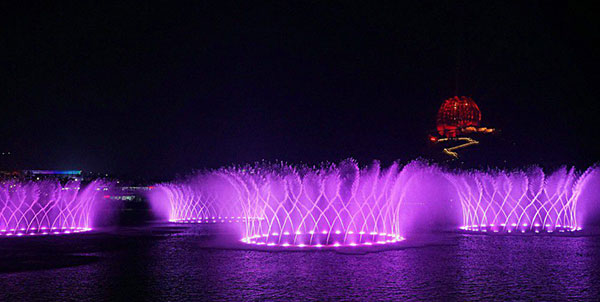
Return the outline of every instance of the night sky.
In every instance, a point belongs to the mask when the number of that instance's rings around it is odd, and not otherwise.
[[[500,133],[461,155],[464,162],[556,165],[563,164],[587,165],[599,160],[600,118],[598,73],[599,11],[575,3],[527,2],[441,1],[388,4],[337,2],[222,3],[221,1],[159,4],[132,3],[59,4],[41,1],[9,9],[11,25],[5,35],[1,74],[3,106],[0,111],[1,151],[12,155],[3,155],[1,170],[33,168],[56,169],[79,169],[123,175],[140,175],[168,178],[197,169],[268,159],[300,163],[336,162],[351,156],[366,165],[376,158],[387,164],[396,159],[406,161],[432,153],[427,143],[427,134],[435,128],[435,115],[443,100],[456,94],[472,96],[482,110],[482,125],[502,129]]]

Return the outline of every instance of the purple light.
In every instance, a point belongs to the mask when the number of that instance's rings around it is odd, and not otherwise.
[[[501,233],[547,233],[580,231],[581,227],[577,220],[577,203],[584,184],[593,167],[582,174],[564,168],[546,176],[540,168],[534,168],[524,171],[444,171],[438,167],[416,162],[401,166],[395,164],[384,170],[376,163],[367,168],[361,168],[351,159],[338,164],[319,167],[297,167],[284,164],[259,164],[252,166],[233,167],[203,172],[179,181],[156,185],[148,196],[153,209],[166,220],[178,223],[233,223],[239,220],[239,239],[246,244],[255,246],[316,248],[355,247],[395,243],[405,239],[402,235],[411,231],[412,224],[426,225],[447,218],[454,226],[462,215],[461,230],[492,234]],[[461,209],[462,213],[447,214],[451,211],[440,211],[444,207]],[[421,213],[416,217],[411,211]]]
[[[244,243],[257,245],[309,247],[346,246],[358,246],[376,242],[391,243],[400,241],[403,226],[400,208],[406,197],[406,191],[411,189],[423,171],[438,169],[415,161],[403,167],[396,164],[383,170],[378,163],[362,170],[354,160],[348,160],[336,165],[331,165],[319,168],[297,167],[282,164],[235,167],[203,172],[180,181],[156,185],[148,197],[154,210],[171,222],[203,223],[208,221],[197,217],[239,217],[243,227],[239,229]]]
[[[0,182],[0,236],[32,236],[54,234],[68,234],[76,232],[90,231],[94,213],[95,205],[101,195],[100,188],[106,186],[103,182],[95,181],[80,189],[79,181],[70,181],[63,185],[57,180],[29,181],[14,181]]]
[[[506,232],[510,233],[517,228],[523,233],[528,232],[538,233],[542,231],[551,232],[555,230],[562,232],[566,230],[580,230],[577,219],[577,204],[584,182],[596,167],[592,167],[581,174],[576,173],[574,169],[567,170],[563,168],[547,176],[540,168],[533,168],[526,171],[493,171],[487,172],[479,171],[448,173],[447,177],[453,184],[457,190],[462,208],[464,230],[484,232],[490,230],[494,232]]]
[[[247,220],[252,220],[259,219],[259,217],[251,217],[243,213],[240,202],[235,202],[239,199],[236,192],[232,189],[231,178],[219,171],[209,173],[202,173],[177,182],[154,185],[154,189],[148,192],[148,199],[154,211],[171,222],[180,223],[232,223],[235,217],[243,223]]]
[[[246,244],[257,244],[261,242],[273,243],[277,246],[328,247],[353,247],[378,242],[386,244],[400,241],[402,224],[400,207],[415,175],[415,171],[431,168],[417,163],[401,167],[395,164],[387,169],[381,169],[377,163],[366,169],[360,169],[354,161],[349,160],[324,168],[298,168],[290,166],[266,167],[221,170],[222,175],[228,175],[234,191],[241,197],[238,201],[242,206],[243,212],[250,216],[263,218],[246,224],[243,237]],[[276,236],[262,236],[266,230],[277,231],[284,235]]]
[[[395,236],[391,234],[387,234],[382,236],[378,235],[374,237],[369,240],[362,243],[351,242],[347,244],[342,244],[336,241],[331,244],[324,244],[318,243],[313,245],[311,244],[300,243],[298,244],[290,244],[288,241],[293,241],[293,236],[282,237],[281,242],[285,241],[287,242],[281,243],[277,243],[273,242],[267,243],[267,246],[296,247],[339,247],[356,246],[363,245],[368,246],[374,244],[372,243],[382,244],[399,242],[405,240],[403,236]],[[266,238],[269,238],[268,234],[261,235],[256,235],[249,237],[245,237],[240,241],[248,244],[259,245],[264,245],[266,242]],[[274,236],[278,236],[280,234],[271,234]],[[323,242],[325,238],[321,238]]]

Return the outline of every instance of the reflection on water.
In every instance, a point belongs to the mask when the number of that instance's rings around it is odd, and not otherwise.
[[[485,300],[597,300],[600,295],[600,237],[580,237],[494,236],[445,234],[440,240],[444,243],[361,255],[342,254],[331,251],[307,252],[269,252],[204,248],[214,236],[199,229],[189,232],[138,229],[115,233],[83,235],[72,237],[18,240],[3,240],[0,249],[0,301],[21,300],[125,300],[129,301],[218,300],[236,301],[249,300],[414,300]],[[20,265],[7,265],[15,261],[20,258]]]

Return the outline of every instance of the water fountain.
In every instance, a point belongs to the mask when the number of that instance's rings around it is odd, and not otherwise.
[[[462,208],[463,218],[462,230],[478,232],[511,233],[533,233],[574,232],[582,229],[578,221],[578,200],[589,175],[594,171],[596,167],[591,167],[583,173],[577,173],[574,168],[570,169],[562,168],[548,175],[543,172],[541,168],[531,168],[527,170],[507,171],[475,171],[448,173],[448,178],[456,187]]]
[[[402,206],[408,196],[416,196],[415,191],[427,189],[421,185],[422,176],[432,173],[440,173],[439,168],[416,161],[402,167],[396,163],[385,169],[376,162],[368,168],[361,169],[355,161],[347,160],[337,165],[324,165],[320,167],[300,167],[284,164],[258,164],[249,166],[225,168],[214,171],[202,172],[181,181],[157,185],[148,197],[154,209],[171,222],[196,223],[238,222],[243,223],[241,241],[257,246],[306,247],[329,247],[390,244],[403,240],[403,233],[405,226]]]
[[[93,181],[82,189],[79,181],[70,181],[64,184],[56,180],[27,181],[13,180],[9,180],[0,182],[0,236],[20,236],[51,235],[77,233],[91,230],[95,208],[103,197],[104,190],[108,188],[107,184],[102,181]]]
[[[158,184],[149,192],[148,196],[152,209],[162,218],[175,223],[231,223],[244,221],[250,217],[242,216],[241,203],[235,193],[235,187],[230,182],[230,178],[221,171],[213,171],[209,172],[202,172],[179,181],[168,183]]]
[[[319,167],[296,166],[282,163],[275,164],[263,163],[204,171],[175,182],[158,184],[148,197],[154,210],[170,221],[180,223],[208,223],[239,222],[239,239],[246,244],[263,247],[323,248],[349,246],[374,246],[402,241],[406,235],[431,231],[440,226],[454,228],[460,224],[463,231],[485,233],[562,233],[580,231],[582,227],[577,211],[579,198],[585,185],[597,169],[592,167],[580,174],[574,169],[562,168],[548,175],[539,168],[530,168],[526,170],[451,171],[417,160],[403,166],[396,163],[383,169],[378,162],[361,169],[355,161],[350,159],[337,164],[325,164]]]

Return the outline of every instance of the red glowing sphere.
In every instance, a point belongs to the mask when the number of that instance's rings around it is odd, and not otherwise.
[[[481,113],[479,108],[472,98],[463,96],[461,97],[455,96],[444,101],[437,114],[437,130],[441,136],[450,137],[455,137],[461,133],[466,127],[475,127],[479,126],[481,119]]]

